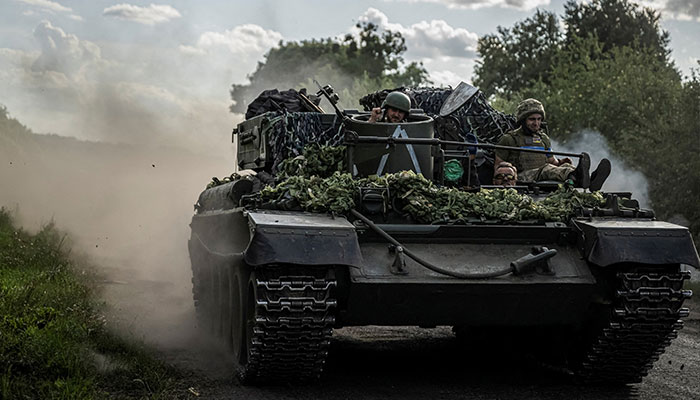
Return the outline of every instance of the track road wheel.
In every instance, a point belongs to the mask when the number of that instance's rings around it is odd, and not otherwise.
[[[218,337],[228,344],[231,332],[231,325],[230,320],[231,316],[230,307],[230,284],[231,266],[223,264],[219,266],[216,280],[217,288],[217,304],[215,318],[215,325],[214,327],[217,338]]]
[[[246,308],[249,302],[249,283],[250,273],[239,269],[231,270],[229,284],[229,305],[228,309],[230,313],[229,319],[230,323],[229,343],[236,362],[238,366],[247,365],[246,326],[246,317],[249,313]]]
[[[214,325],[218,319],[217,311],[216,296],[217,290],[215,280],[213,275],[215,271],[212,265],[208,263],[208,260],[202,260],[196,264],[193,264],[193,276],[192,280],[193,284],[193,295],[198,325],[200,328],[209,333],[215,332]]]
[[[329,267],[267,266],[256,268],[245,283],[239,281],[237,291],[240,304],[232,304],[232,311],[235,305],[240,312],[233,311],[233,346],[239,366],[238,377],[242,384],[296,383],[312,381],[319,378],[324,366],[335,321],[336,300],[334,294],[336,283],[333,269]]]

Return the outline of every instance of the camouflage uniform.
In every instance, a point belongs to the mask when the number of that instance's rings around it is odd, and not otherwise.
[[[556,166],[546,161],[552,154],[522,152],[498,149],[494,152],[500,159],[511,163],[517,168],[519,180],[528,182],[546,180],[565,181],[575,169],[573,165],[566,163]],[[541,103],[534,99],[527,99],[520,103],[516,112],[518,122],[521,126],[517,129],[502,136],[497,145],[543,150],[551,150],[551,142],[547,134],[542,130],[529,134],[522,127],[522,122],[531,115],[537,113],[545,117],[545,112]]]

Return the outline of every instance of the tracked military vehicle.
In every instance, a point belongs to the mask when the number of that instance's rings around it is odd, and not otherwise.
[[[224,181],[217,179],[199,197],[191,224],[190,251],[196,311],[201,325],[219,335],[231,348],[243,384],[313,381],[321,376],[334,328],[350,326],[453,326],[459,335],[485,328],[507,331],[555,332],[568,369],[586,382],[622,384],[639,382],[675,336],[688,312],[682,302],[692,294],[683,289],[683,265],[700,266],[697,252],[687,228],[656,220],[651,210],[641,208],[628,192],[591,193],[546,182],[535,182],[509,189],[463,182],[446,187],[444,165],[451,159],[461,160],[467,168],[494,169],[484,161],[495,145],[489,143],[467,146],[464,141],[449,139],[444,126],[457,127],[458,134],[490,124],[494,130],[507,130],[510,119],[505,115],[482,115],[487,105],[477,88],[462,87],[450,92],[438,91],[437,101],[423,106],[433,112],[411,110],[408,120],[398,123],[369,123],[369,113],[351,110],[332,113],[271,111],[245,120],[234,131],[239,171]],[[347,186],[326,186],[324,178],[290,176],[289,165],[311,163],[310,156],[300,156],[309,144],[344,147],[339,171],[328,177]],[[570,201],[557,216],[547,204],[564,193]],[[318,157],[317,166],[335,169],[335,161]],[[336,101],[329,86],[318,92]],[[482,153],[474,164],[469,149]],[[413,91],[413,101],[427,92]],[[497,211],[511,199],[511,209]],[[290,182],[307,184],[295,188]]]

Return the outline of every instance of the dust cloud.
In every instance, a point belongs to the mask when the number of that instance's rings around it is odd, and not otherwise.
[[[553,140],[552,147],[556,151],[580,153],[581,152],[587,152],[591,158],[591,172],[593,172],[601,159],[606,158],[610,160],[612,167],[611,174],[604,184],[602,190],[610,192],[632,192],[634,199],[637,199],[642,207],[650,207],[648,191],[648,183],[646,178],[642,173],[631,168],[624,163],[620,158],[613,154],[609,147],[605,138],[598,132],[590,130],[583,130],[574,135],[575,139],[564,144],[560,144]]]
[[[161,349],[174,349],[194,346],[201,339],[193,313],[190,264],[187,248],[189,224],[198,195],[214,175],[219,177],[234,173],[234,155],[228,130],[220,133],[219,153],[199,153],[177,146],[177,137],[171,139],[172,146],[141,146],[82,141],[53,135],[24,134],[0,137],[0,205],[12,211],[20,224],[31,232],[52,221],[70,236],[73,255],[85,255],[100,277],[99,291],[106,304],[108,325],[125,335],[138,338]]]

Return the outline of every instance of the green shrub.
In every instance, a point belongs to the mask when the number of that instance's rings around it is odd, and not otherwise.
[[[35,236],[14,227],[9,212],[0,208],[0,399],[89,399],[110,397],[127,398],[160,397],[175,398],[173,391],[185,392],[176,383],[177,372],[163,365],[144,347],[113,335],[104,327],[92,286],[93,276],[68,258],[64,247],[65,237],[52,223],[45,226]],[[95,359],[96,354],[103,355],[121,367],[108,371],[99,371]]]

